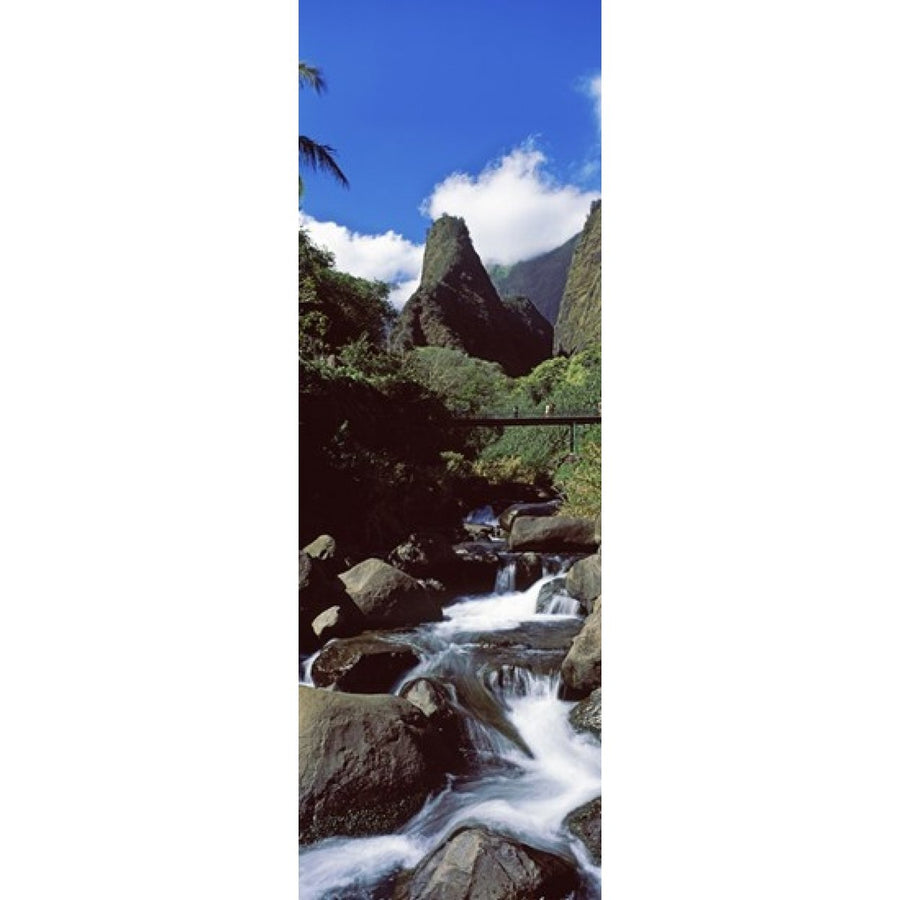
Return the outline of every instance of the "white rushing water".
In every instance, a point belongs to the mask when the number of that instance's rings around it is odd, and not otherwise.
[[[429,800],[425,807],[396,834],[366,838],[333,838],[300,850],[300,899],[315,900],[381,897],[372,886],[395,871],[411,868],[462,824],[484,824],[538,847],[577,858],[591,897],[599,896],[599,869],[591,865],[582,847],[562,824],[567,814],[601,794],[601,743],[591,735],[574,731],[567,718],[574,703],[558,700],[559,674],[536,675],[513,662],[486,668],[473,662],[472,645],[467,642],[473,633],[500,632],[532,623],[559,624],[575,615],[560,599],[557,612],[536,613],[536,603],[541,587],[555,576],[547,575],[526,591],[465,598],[446,608],[444,621],[423,626],[409,635],[424,654],[423,662],[409,673],[405,681],[422,675],[476,681],[493,696],[508,728],[519,736],[529,752],[486,724],[468,723],[478,731],[475,743],[485,764],[479,774],[450,778],[447,788]],[[308,677],[310,660],[304,670]]]

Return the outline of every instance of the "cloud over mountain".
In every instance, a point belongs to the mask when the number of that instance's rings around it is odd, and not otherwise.
[[[467,223],[474,245],[485,263],[510,264],[556,248],[582,229],[591,203],[601,194],[557,181],[546,171],[547,157],[529,140],[498,160],[487,165],[477,176],[457,171],[441,181],[421,206],[422,212],[434,219],[444,213],[463,217]]]

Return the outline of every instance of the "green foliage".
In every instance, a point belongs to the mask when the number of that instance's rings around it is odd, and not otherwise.
[[[601,508],[601,445],[598,434],[597,437],[585,439],[579,449],[577,461],[564,465],[557,473],[555,482],[564,499],[563,514],[584,517],[593,517],[600,514]]]
[[[299,231],[299,335],[301,356],[309,358],[336,352],[347,345],[365,339],[372,348],[384,347],[387,332],[396,317],[396,312],[388,301],[389,288],[385,283],[369,281],[334,270],[333,256],[312,244],[305,232]]]
[[[428,387],[442,397],[450,410],[459,415],[472,415],[494,409],[509,392],[511,381],[505,374],[499,364],[471,357],[461,351],[444,347],[426,346],[413,348],[405,357],[403,370],[414,380]]]

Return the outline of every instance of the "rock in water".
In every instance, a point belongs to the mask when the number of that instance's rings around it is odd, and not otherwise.
[[[569,696],[574,698],[583,697],[589,692],[601,686],[601,609],[597,605],[593,612],[587,617],[581,630],[574,639],[571,647],[563,662],[561,670],[562,681],[570,688]]]
[[[598,797],[570,813],[564,821],[565,825],[582,841],[595,865],[601,865],[601,798]]]
[[[589,696],[579,702],[569,713],[569,721],[575,730],[594,734],[598,739],[602,737],[601,706],[601,688],[596,688]]]
[[[570,595],[583,602],[586,608],[590,608],[593,600],[601,595],[601,555],[597,553],[576,562],[566,575],[566,590]]]
[[[481,827],[458,829],[436,850],[424,859],[400,885],[395,895],[398,900],[542,900],[560,900],[578,888],[579,879],[576,870],[570,862],[556,855],[537,849]]]
[[[404,306],[390,339],[393,349],[407,350],[417,346],[441,346],[461,351],[471,356],[499,363],[510,376],[524,375],[552,353],[553,328],[526,297],[501,299],[472,244],[467,227],[462,219],[445,215],[436,220],[428,232],[420,285]]]
[[[593,345],[599,346],[601,342],[601,200],[593,203],[584,228],[575,249],[554,330],[554,353],[570,355]]]
[[[444,774],[432,758],[430,728],[425,713],[404,699],[387,695],[354,695],[320,690],[299,685],[299,838],[301,845],[336,835],[353,836],[386,834],[401,826],[421,808],[430,791],[442,785]]]
[[[590,519],[554,516],[550,517],[534,517],[519,515],[512,523],[508,544],[510,550],[533,550],[546,552],[583,551],[595,551],[597,546],[594,536],[594,521]]]
[[[436,596],[407,574],[377,558],[369,558],[339,576],[351,598],[366,618],[367,624],[373,628],[387,628],[408,626],[430,621],[439,621],[442,617],[441,606]]]
[[[312,680],[317,687],[333,687],[344,692],[373,694],[389,692],[400,677],[419,663],[419,657],[410,646],[367,635],[345,639],[336,639],[327,644],[314,661],[311,670]]]

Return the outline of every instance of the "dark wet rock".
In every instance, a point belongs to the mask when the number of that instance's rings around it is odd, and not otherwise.
[[[541,558],[538,554],[530,551],[520,555],[516,558],[515,567],[514,585],[516,591],[525,591],[539,580],[543,573],[543,566]]]
[[[432,578],[443,580],[452,571],[457,562],[451,541],[439,533],[412,533],[405,542],[395,547],[388,557],[390,564],[417,579]]]
[[[536,517],[554,516],[561,506],[561,501],[555,500],[539,503],[514,503],[505,509],[498,518],[498,522],[502,531],[509,532],[515,519],[520,515]]]
[[[309,843],[334,835],[358,836],[389,833],[402,825],[421,808],[430,791],[440,787],[445,776],[431,754],[432,731],[425,713],[404,699],[387,695],[354,695],[300,686],[299,696],[299,843]]]
[[[578,872],[570,861],[482,827],[465,827],[456,831],[441,845],[423,860],[398,887],[395,897],[399,900],[537,900],[562,900],[579,886]]]
[[[563,822],[575,836],[581,840],[595,865],[601,865],[601,798],[597,797],[570,813]]]
[[[601,555],[597,553],[575,563],[568,572],[566,576],[566,589],[570,595],[581,601],[587,606],[594,600],[601,595]]]
[[[480,542],[472,541],[457,543],[452,548],[456,559],[452,579],[448,586],[461,592],[486,593],[493,590],[497,571],[500,561],[497,551],[487,544]]]
[[[347,598],[345,602],[334,605],[323,611],[313,621],[310,627],[322,645],[334,638],[344,638],[354,636],[364,631],[366,627],[365,618],[352,601]]]
[[[339,576],[352,600],[365,616],[369,627],[387,628],[414,625],[429,621],[438,621],[443,617],[438,597],[409,575],[377,558],[369,558]]]
[[[582,628],[582,624],[580,620],[561,617],[557,620],[524,622],[515,628],[484,632],[475,632],[462,634],[456,639],[461,643],[472,643],[491,648],[520,648],[524,650],[540,651],[555,650],[566,652]]]
[[[562,680],[569,690],[566,695],[570,699],[580,699],[596,688],[601,687],[601,610],[598,605],[591,614],[587,617],[581,630],[574,640],[561,668]]]
[[[556,516],[546,517],[518,516],[513,522],[509,537],[508,544],[510,550],[531,550],[547,552],[592,551],[598,547],[594,537],[594,521],[589,519]]]
[[[319,614],[330,607],[343,605],[349,602],[343,584],[329,573],[326,565],[301,551],[299,555],[299,640],[301,652],[308,653],[318,649],[322,643],[313,630],[312,623]]]
[[[569,713],[569,721],[575,730],[590,733],[601,739],[601,688],[595,688],[589,696],[577,703]]]
[[[420,709],[428,718],[434,732],[434,751],[441,755],[444,768],[449,771],[456,771],[464,768],[469,761],[473,761],[473,749],[468,738],[464,719],[465,713],[455,704],[452,689],[437,678],[421,677],[413,680],[403,686],[399,695]]]
[[[390,691],[403,675],[418,664],[419,658],[413,648],[408,645],[386,640],[370,634],[334,640],[327,644],[313,662],[311,672],[313,683],[318,687],[331,687],[344,692],[374,694]]]

